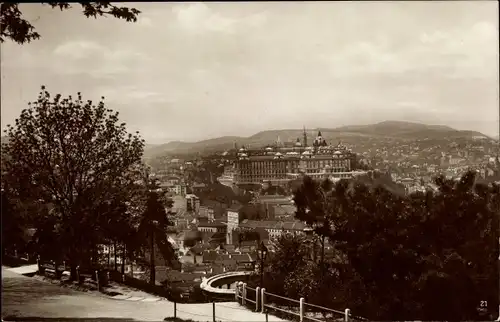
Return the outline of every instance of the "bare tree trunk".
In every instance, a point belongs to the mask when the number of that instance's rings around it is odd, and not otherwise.
[[[125,267],[126,251],[126,244],[123,244],[122,251],[122,258],[121,269],[121,273],[124,274],[125,272]]]
[[[318,263],[317,252],[317,240],[316,236],[313,236],[312,243],[312,258],[314,263],[316,264]]]
[[[98,258],[97,253],[98,255],[97,246],[93,243],[92,242],[90,253],[90,259],[93,266],[97,266],[99,264],[98,262]]]
[[[101,264],[100,261],[99,247],[98,245],[94,245],[94,256],[96,264]]]
[[[60,279],[61,277],[61,276],[59,272],[58,267],[60,262],[57,258],[54,262],[55,275],[56,279]]]
[[[72,281],[76,281],[78,277],[77,274],[77,270],[76,268],[77,266],[73,264],[71,264],[70,267],[70,280]]]
[[[321,239],[321,259],[320,266],[321,278],[323,278],[324,265],[325,247],[325,236],[322,236]]]
[[[154,231],[152,231],[150,239],[151,246],[150,259],[150,283],[151,285],[155,285],[155,263],[154,244]]]
[[[111,264],[111,244],[108,244],[108,248],[107,261],[107,269],[109,269]]]
[[[70,252],[69,256],[70,274],[70,280],[73,281],[78,281],[77,270],[78,263],[73,255],[72,257]]]
[[[114,270],[116,271],[118,270],[117,263],[117,246],[116,239],[113,244],[114,260]]]

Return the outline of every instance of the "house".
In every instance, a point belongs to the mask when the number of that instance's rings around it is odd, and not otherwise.
[[[230,245],[225,245],[224,248],[228,253],[232,253],[235,252],[236,248],[234,245],[228,244]]]
[[[231,254],[220,254],[214,263],[214,264],[222,266],[225,270],[226,271],[234,271],[237,269],[238,265],[237,261],[233,258]]]
[[[202,258],[202,262],[205,263],[215,263],[218,257],[218,252],[214,250],[205,250],[203,253]]]
[[[192,190],[194,194],[198,194],[203,191],[206,187],[207,186],[203,183],[194,183],[192,186]]]
[[[196,214],[200,213],[199,212],[200,204],[200,198],[193,194],[188,194],[184,197],[186,198],[186,203],[187,211],[190,211]]]
[[[302,233],[306,226],[303,222],[297,221],[264,221],[248,220],[244,219],[238,226],[244,229],[258,229],[256,228],[265,229],[269,234],[269,238],[274,238],[279,236],[285,232],[291,232]]]
[[[224,221],[220,220],[215,220],[213,221],[200,221],[198,224],[198,231],[203,232],[215,233],[220,232],[225,234],[227,229],[226,227],[226,223]]]
[[[206,276],[206,274],[199,273],[195,273],[183,272],[175,270],[171,270],[166,273],[168,282],[172,284],[179,283],[186,283],[190,282],[195,283],[201,283],[202,279],[202,278]]]
[[[213,233],[208,240],[208,242],[212,245],[220,245],[225,243],[226,235],[225,237],[225,232],[215,232],[217,233]]]
[[[239,254],[235,254],[231,256],[236,260],[237,264],[237,269],[240,270],[254,270],[255,268],[255,264],[258,258],[256,257],[258,257],[256,253],[243,253]]]

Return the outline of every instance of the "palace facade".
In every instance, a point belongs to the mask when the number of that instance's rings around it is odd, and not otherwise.
[[[305,176],[309,176],[315,179],[324,179],[328,178],[334,181],[344,178],[351,178],[356,175],[366,173],[362,171],[355,171],[357,162],[355,153],[340,143],[336,146],[328,145],[320,131],[311,146],[307,146],[307,137],[304,129],[303,143],[299,138],[293,146],[285,147],[278,144],[261,149],[255,149],[251,150],[244,147],[240,148],[235,155],[233,164],[226,168],[223,175],[217,180],[228,186],[250,184],[261,184],[268,183],[279,186],[285,186],[290,181]]]

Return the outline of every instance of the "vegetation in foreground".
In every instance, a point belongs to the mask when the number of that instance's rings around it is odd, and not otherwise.
[[[42,261],[52,260],[60,265],[64,260],[70,268],[72,280],[76,279],[76,267],[92,272],[102,264],[101,245],[115,246],[115,270],[119,269],[117,256],[121,257],[121,269],[123,274],[126,261],[137,261],[150,268],[150,282],[154,283],[154,249],[159,249],[166,265],[177,265],[176,257],[166,235],[166,229],[169,224],[167,209],[172,206],[172,201],[167,199],[141,160],[144,144],[138,133],[132,134],[127,132],[125,123],[119,123],[118,114],[107,108],[103,100],[96,105],[90,100],[85,101],[79,92],[76,98],[51,95],[43,86],[37,100],[29,104],[12,126],[6,130],[9,140],[2,148],[2,242],[5,253],[14,250],[40,255]],[[26,237],[25,230],[34,228],[36,232],[32,237]],[[144,255],[149,251],[149,259]]]
[[[15,42],[21,45],[39,39],[41,36],[30,22],[24,18],[22,11],[19,7],[19,3],[13,2],[5,2],[0,4],[0,43],[2,43],[7,39]],[[88,18],[107,17],[112,17],[125,20],[128,22],[136,22],[140,11],[134,8],[122,7],[115,6],[109,2],[80,2],[82,14]],[[62,11],[67,10],[72,8],[69,2],[49,2],[41,4],[50,6],[53,9],[58,9]]]
[[[500,185],[476,184],[475,172],[468,172],[458,182],[439,177],[435,179],[439,192],[416,193],[408,196],[393,193],[382,186],[353,181],[342,180],[336,184],[329,182],[318,183],[306,177],[294,197],[297,208],[296,218],[307,222],[315,230],[312,236],[285,234],[275,241],[275,252],[266,264],[264,285],[267,291],[297,299],[305,296],[306,302],[340,310],[349,307],[354,315],[377,320],[483,320],[495,317],[498,299],[497,245],[500,208]],[[325,254],[326,244],[334,245],[334,252]]]

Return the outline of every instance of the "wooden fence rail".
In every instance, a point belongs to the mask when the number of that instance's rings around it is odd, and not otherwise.
[[[362,321],[367,319],[355,316],[351,314],[350,309],[346,308],[344,311],[336,310],[310,303],[306,303],[304,297],[298,300],[271,293],[266,292],[265,288],[255,288],[255,289],[248,287],[246,283],[239,282],[236,288],[235,297],[236,300],[243,305],[254,307],[257,312],[266,313],[270,310],[281,312],[298,318],[300,322],[310,321],[319,322],[324,322],[327,320],[333,319],[337,320],[342,319],[346,322],[354,320],[358,320]],[[272,304],[270,300],[274,297],[288,302],[291,304],[286,308]]]

